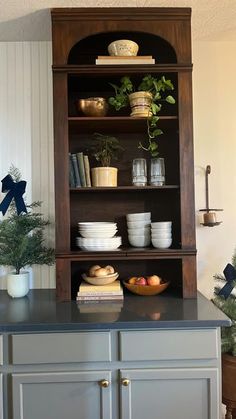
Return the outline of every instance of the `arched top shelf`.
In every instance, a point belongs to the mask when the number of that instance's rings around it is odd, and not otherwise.
[[[112,42],[119,39],[129,39],[135,41],[139,46],[139,50],[138,55],[152,55],[155,59],[157,64],[177,63],[177,58],[176,53],[172,45],[167,41],[161,37],[147,32],[134,32],[116,31],[114,32],[106,32],[94,34],[83,39],[76,43],[71,49],[68,56],[68,64],[75,65],[80,65],[87,64],[85,65],[95,64],[95,61],[98,55],[105,56],[103,55],[108,55],[107,47]]]

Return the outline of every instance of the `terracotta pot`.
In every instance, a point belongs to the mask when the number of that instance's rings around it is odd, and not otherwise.
[[[223,354],[222,357],[222,402],[226,405],[228,417],[231,417],[232,412],[233,414],[233,418],[235,417],[236,411],[236,357],[229,354]]]
[[[131,93],[129,96],[129,100],[132,112],[131,112],[130,116],[133,117],[147,117],[152,115],[150,108],[150,107],[152,100],[152,94],[148,92],[144,91],[140,91],[140,92]]]
[[[92,171],[92,185],[95,187],[116,187],[117,185],[117,175],[118,169],[113,167],[95,167],[97,168],[92,168],[91,173]]]
[[[12,273],[7,275],[7,291],[9,295],[13,298],[16,298],[23,297],[28,294],[29,290],[29,272],[23,272],[19,274]]]

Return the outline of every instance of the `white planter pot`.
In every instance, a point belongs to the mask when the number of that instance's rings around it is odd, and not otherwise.
[[[7,291],[9,295],[13,298],[16,298],[23,297],[28,294],[29,290],[29,272],[23,272],[19,274],[13,274],[15,273],[8,274],[7,279]]]

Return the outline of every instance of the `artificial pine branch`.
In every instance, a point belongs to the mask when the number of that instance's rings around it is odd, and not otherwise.
[[[26,213],[17,214],[15,203],[13,200],[9,207],[6,219],[0,222],[0,265],[13,267],[16,274],[19,274],[22,268],[36,264],[43,265],[41,264],[52,265],[54,262],[54,249],[45,246],[43,234],[45,227],[49,225],[49,220],[45,220],[40,212],[34,212],[35,209],[40,208],[42,203],[40,201],[36,201],[26,206],[28,212]],[[12,165],[9,172],[15,182],[20,181],[21,177],[19,170]]]

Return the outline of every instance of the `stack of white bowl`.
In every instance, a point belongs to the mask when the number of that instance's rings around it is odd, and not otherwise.
[[[147,213],[138,213],[128,214],[126,215],[128,231],[128,239],[131,246],[136,247],[146,247],[150,245],[151,241],[150,227],[151,225],[151,213],[149,212]]]
[[[172,222],[170,221],[166,221],[162,222],[155,222],[151,223],[151,238],[152,244],[155,248],[164,249],[168,248],[171,246],[172,242]]]
[[[121,246],[122,242],[120,236],[115,236],[117,229],[117,224],[109,222],[78,222],[78,228],[79,232],[82,237],[76,237],[76,242],[77,246],[83,250],[90,251],[111,251],[116,249]]]

